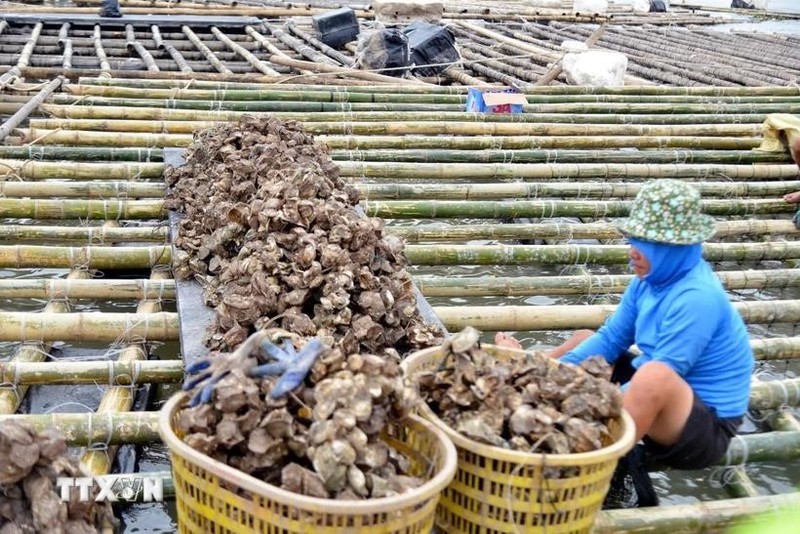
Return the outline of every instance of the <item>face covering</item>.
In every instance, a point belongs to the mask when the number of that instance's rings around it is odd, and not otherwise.
[[[643,241],[635,238],[628,238],[629,243],[646,257],[650,265],[650,271],[642,280],[656,288],[666,287],[678,280],[702,260],[702,243],[687,245],[676,245]]]

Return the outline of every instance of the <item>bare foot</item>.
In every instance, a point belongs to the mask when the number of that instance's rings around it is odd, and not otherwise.
[[[512,336],[509,335],[503,332],[497,332],[495,336],[495,343],[496,345],[509,348],[522,350],[522,346],[520,342]]]
[[[790,193],[784,195],[783,199],[787,202],[792,203],[800,203],[800,191],[796,192]]]

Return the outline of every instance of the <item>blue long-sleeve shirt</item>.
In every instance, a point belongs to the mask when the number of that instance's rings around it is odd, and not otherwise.
[[[636,277],[627,288],[616,311],[598,331],[575,349],[562,357],[561,361],[576,364],[593,355],[602,355],[611,364],[635,342],[642,354],[631,363],[637,369],[647,362],[656,361],[665,363],[684,379],[702,401],[717,410],[718,417],[740,417],[747,411],[754,360],[745,326],[740,316],[731,305],[721,284],[707,263],[700,258],[693,266],[663,284],[655,285]]]

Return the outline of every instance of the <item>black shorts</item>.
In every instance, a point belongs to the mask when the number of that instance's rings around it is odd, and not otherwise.
[[[717,417],[715,408],[708,406],[694,394],[693,406],[683,431],[677,443],[670,446],[660,445],[646,436],[643,439],[648,462],[683,470],[701,469],[715,464],[724,456],[732,439],[743,419],[742,417],[726,418]],[[615,363],[611,381],[621,384],[629,382],[636,370],[631,363],[633,356],[626,351]]]

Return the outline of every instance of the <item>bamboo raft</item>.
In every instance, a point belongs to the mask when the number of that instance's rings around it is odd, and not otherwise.
[[[165,152],[188,145],[193,131],[254,112],[297,120],[330,146],[342,174],[356,183],[366,213],[389,219],[388,231],[406,239],[415,282],[451,331],[470,324],[486,330],[513,330],[528,343],[556,344],[573,328],[600,326],[630,279],[624,268],[626,249],[612,223],[627,214],[632,199],[647,178],[676,177],[693,182],[704,196],[704,210],[716,218],[719,230],[704,251],[749,326],[759,369],[777,374],[794,367],[800,352],[796,326],[800,320],[800,245],[783,194],[800,189],[800,171],[785,154],[755,153],[765,115],[774,112],[800,113],[800,90],[784,82],[798,73],[781,52],[794,41],[773,36],[744,37],[730,52],[742,61],[738,67],[713,52],[731,39],[697,29],[674,28],[657,34],[646,27],[609,27],[598,46],[629,51],[635,76],[662,84],[604,88],[534,85],[544,76],[562,38],[585,40],[584,26],[508,21],[481,26],[453,18],[459,46],[475,55],[491,41],[501,44],[489,70],[467,62],[434,81],[352,77],[351,69],[302,40],[306,19],[295,34],[281,22],[238,26],[48,24],[0,23],[0,65],[8,66],[0,112],[5,114],[0,149],[0,267],[12,274],[0,279],[0,294],[14,311],[0,309],[0,340],[8,360],[1,363],[0,413],[38,425],[56,425],[82,450],[81,463],[99,476],[126,469],[141,458],[133,445],[145,443],[157,458],[159,449],[152,398],[158,385],[169,388],[184,378],[178,355],[179,314],[169,268],[171,251],[163,200]],[[800,504],[800,493],[778,494],[748,466],[796,459],[800,450],[800,425],[793,414],[800,400],[800,381],[782,376],[753,385],[751,432],[734,440],[726,460],[712,472],[724,482],[710,502],[602,513],[594,532],[691,532],[700,527],[719,530],[751,514]],[[479,115],[462,112],[467,83],[506,84],[508,75],[520,82],[529,102],[523,115]],[[84,414],[67,405],[45,416],[35,403],[44,391],[79,384],[103,385],[105,391]],[[677,39],[696,55],[696,64],[675,72],[674,65],[690,65],[665,53]],[[751,64],[758,45],[777,51],[763,56],[763,69]],[[149,463],[157,476],[169,468],[163,460]],[[55,358],[62,342],[67,342],[68,358]],[[167,525],[171,521],[164,506],[156,513]]]

